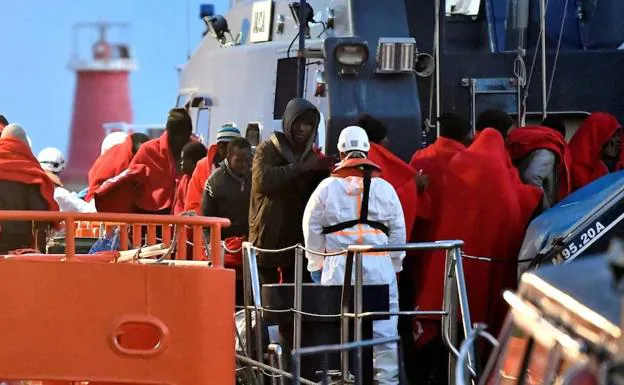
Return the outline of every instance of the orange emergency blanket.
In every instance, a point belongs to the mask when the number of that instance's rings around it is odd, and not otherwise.
[[[107,180],[118,175],[122,172],[127,169],[133,158],[133,145],[131,136],[128,136],[124,142],[114,146],[97,158],[97,159],[89,171],[88,175],[89,189],[86,199],[91,200],[96,190]]]
[[[402,207],[405,219],[406,233],[408,237],[411,233],[416,217],[418,193],[415,177],[416,177],[416,171],[403,161],[385,148],[375,143],[371,143],[371,147],[368,156],[369,160],[381,168],[381,172],[380,177],[392,185],[396,191]]]
[[[168,135],[166,131],[161,137],[148,141],[141,146],[126,171],[119,175],[106,181],[95,193],[96,205],[99,212],[155,212],[172,211],[175,198],[176,187],[180,177],[177,173],[177,167],[168,143]]]
[[[4,180],[33,185],[39,185],[40,189],[41,195],[48,204],[48,210],[53,211],[59,211],[58,205],[54,199],[54,190],[55,186],[53,182],[42,168],[30,149],[27,144],[18,139],[10,138],[4,138],[0,140],[0,180]]]
[[[601,112],[597,112],[590,115],[578,129],[569,144],[569,150],[572,157],[571,180],[572,178],[572,190],[574,191],[609,173],[607,166],[601,161],[601,151],[602,147],[615,133],[617,129],[621,126],[617,120],[613,115]],[[616,167],[618,171],[624,167],[624,146],[622,146],[619,161]]]
[[[517,258],[526,227],[541,198],[542,191],[535,187],[522,184],[517,174],[509,165],[509,159],[502,136],[494,129],[485,129],[468,149],[458,152],[449,160],[447,168],[443,175],[443,185],[440,190],[442,203],[438,218],[433,218],[433,238],[437,240],[458,239],[465,241],[464,251],[467,255],[490,257],[499,263],[490,263],[463,258],[470,310],[473,322],[486,322],[490,331],[496,334],[506,314],[506,307],[502,299],[502,290],[516,286],[517,266],[514,262]],[[415,305],[422,310],[436,310],[442,307],[445,253],[429,252],[422,260],[420,277],[426,277],[415,282],[416,288]],[[440,329],[433,324],[427,324],[419,343],[428,342]]]
[[[206,157],[197,162],[196,167],[188,184],[184,205],[184,210],[187,211],[191,210],[197,212],[195,213],[200,214],[201,204],[205,184],[208,178],[212,174],[213,168],[214,160],[218,152],[217,145],[213,144],[208,148],[208,152]]]

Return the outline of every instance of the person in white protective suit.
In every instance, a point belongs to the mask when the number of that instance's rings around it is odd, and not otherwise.
[[[59,175],[65,168],[66,164],[65,159],[61,151],[56,148],[48,147],[40,151],[37,158],[42,168],[55,185],[54,194],[54,198],[59,206],[60,211],[69,212],[80,212],[85,213],[96,212],[95,201],[88,203],[78,197],[78,195],[65,189]]]
[[[405,243],[406,239],[405,223],[401,205],[396,192],[390,183],[377,176],[381,168],[368,160],[367,155],[370,145],[366,132],[360,127],[351,126],[342,130],[338,142],[341,161],[330,177],[321,182],[308,201],[303,218],[303,230],[306,248],[311,251],[324,252],[336,252],[344,249],[353,244],[380,245]],[[398,311],[399,300],[398,296],[397,275],[402,269],[402,261],[406,252],[392,252],[363,256],[363,284],[388,284],[390,311]],[[342,255],[323,258],[307,251],[308,268],[315,282],[330,285],[338,285],[343,284],[346,256]],[[376,384],[398,384],[399,369],[396,343],[374,346],[374,363]],[[397,316],[392,316],[387,320],[373,321],[374,338],[391,337],[397,336]]]

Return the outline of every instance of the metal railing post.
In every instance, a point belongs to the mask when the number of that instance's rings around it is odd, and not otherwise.
[[[245,242],[243,245],[243,286],[244,298],[243,300],[245,316],[245,323],[247,339],[245,347],[246,349],[247,357],[252,357],[252,347],[251,340],[252,332],[251,315],[252,313],[250,308],[251,304],[251,283],[249,261],[251,249],[251,244]]]
[[[362,341],[362,319],[360,316],[363,311],[363,254],[359,251],[355,251],[355,276],[354,299],[354,341],[357,343]],[[362,365],[362,347],[358,347],[356,350],[356,384],[362,384],[362,378],[363,374]]]
[[[347,315],[349,312],[350,292],[351,288],[351,279],[353,268],[354,253],[348,250],[345,265],[345,272],[342,290],[341,301],[341,344],[347,344],[349,341],[349,319]],[[349,380],[349,351],[343,350],[345,351],[341,351],[341,363],[342,381],[346,384]]]
[[[461,247],[459,246],[453,248],[451,252],[455,263],[455,275],[460,308],[462,316],[462,324],[465,338],[472,334],[472,326],[471,317],[469,312],[468,297],[466,290],[465,280],[463,268]],[[476,356],[474,348],[469,350],[468,362],[471,367],[474,368],[475,372],[479,372],[476,366]]]
[[[263,363],[263,346],[262,323],[262,313],[261,294],[258,269],[257,265],[256,250],[250,243],[245,242],[243,247],[245,247],[248,251],[246,256],[246,260],[248,265],[250,284],[253,297],[256,331],[255,335],[256,339],[256,361]],[[260,373],[259,380],[260,384],[264,385],[264,376]],[[251,332],[248,336],[249,341],[251,338]]]
[[[294,295],[294,311],[293,318],[294,322],[293,333],[293,349],[298,350],[301,346],[301,334],[302,320],[301,315],[302,305],[303,263],[303,255],[304,251],[298,247],[295,251],[295,262]]]
[[[455,346],[457,346],[457,313],[458,309],[456,287],[454,280],[455,276],[455,261],[448,248],[445,252],[445,266],[443,308],[446,314],[442,316],[441,323],[441,329],[443,341],[449,350],[448,375],[448,380],[449,384],[454,384],[455,380],[455,372],[453,369],[456,364],[456,359],[458,352]]]

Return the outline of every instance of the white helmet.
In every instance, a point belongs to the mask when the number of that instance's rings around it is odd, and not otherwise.
[[[104,139],[101,145],[101,155],[108,151],[112,147],[125,141],[127,137],[127,133],[120,131],[116,131],[107,135]]]
[[[350,126],[343,129],[339,135],[338,144],[337,148],[339,152],[343,153],[347,153],[352,151],[356,151],[367,152],[370,150],[370,144],[369,139],[364,129],[358,126]]]
[[[44,170],[54,173],[59,173],[65,169],[66,162],[64,157],[60,150],[56,148],[52,147],[45,148],[38,154],[37,159]]]

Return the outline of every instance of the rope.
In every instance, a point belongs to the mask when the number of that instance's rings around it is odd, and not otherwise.
[[[548,104],[552,89],[554,79],[558,60],[558,55],[559,57],[561,43],[563,35],[564,26],[565,26],[566,13],[568,5],[569,0],[565,0],[564,10],[561,23],[557,47],[553,64],[552,71],[549,83],[547,96],[546,101],[547,106]]]
[[[533,258],[524,259],[518,260],[503,260],[489,257],[475,256],[469,255],[462,252],[462,258],[484,262],[493,263],[516,264],[524,263],[533,261]]]
[[[538,47],[540,43],[542,38],[546,38],[542,34],[541,28],[537,39],[535,51],[533,57],[531,67],[529,74],[528,80],[527,80],[525,92],[523,100],[523,109],[526,110],[526,102],[528,98],[531,81],[537,58],[538,54]],[[545,13],[547,13],[549,2],[549,0],[546,0],[545,7]]]

